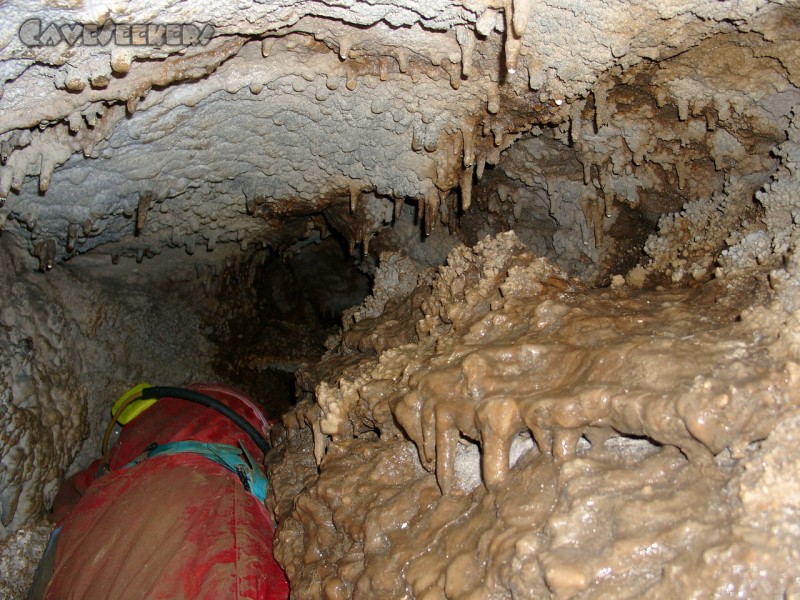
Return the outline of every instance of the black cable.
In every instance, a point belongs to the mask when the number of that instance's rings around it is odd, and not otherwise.
[[[269,445],[265,438],[246,420],[240,415],[223,403],[207,395],[186,388],[159,386],[142,389],[141,398],[146,399],[177,398],[200,404],[215,410],[230,419],[246,433],[262,451],[265,455],[269,449]]]

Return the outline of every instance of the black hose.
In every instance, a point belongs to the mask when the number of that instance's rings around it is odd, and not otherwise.
[[[240,415],[223,403],[207,395],[189,389],[176,387],[154,386],[142,390],[141,399],[177,398],[185,400],[206,406],[229,418],[247,434],[265,455],[269,449],[269,445],[265,438],[246,420]]]

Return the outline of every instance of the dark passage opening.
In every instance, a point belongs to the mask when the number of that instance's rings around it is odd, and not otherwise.
[[[263,405],[268,418],[277,419],[295,403],[295,373],[300,366],[317,361],[325,351],[325,340],[337,332],[343,313],[347,308],[360,304],[370,291],[371,279],[359,267],[359,261],[351,256],[345,243],[334,234],[322,239],[314,231],[311,236],[280,252],[265,249],[256,251],[234,264],[227,265],[223,275],[219,308],[211,323],[211,338],[218,348],[215,367],[221,378],[248,393]]]

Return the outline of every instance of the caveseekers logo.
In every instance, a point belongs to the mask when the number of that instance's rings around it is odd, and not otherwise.
[[[105,46],[111,43],[121,46],[177,46],[198,45],[205,46],[214,35],[213,25],[183,24],[117,24],[109,20],[104,25],[73,23],[44,23],[39,19],[34,18],[24,22],[18,31],[21,42],[30,47],[50,47],[65,43],[70,46]]]

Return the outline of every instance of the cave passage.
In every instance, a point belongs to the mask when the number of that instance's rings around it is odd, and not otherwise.
[[[345,310],[359,305],[370,292],[370,277],[359,268],[360,259],[351,257],[345,244],[333,234],[322,240],[315,230],[308,238],[283,251],[283,256],[267,250],[256,251],[223,274],[219,290],[219,309],[214,318],[211,337],[217,349],[213,365],[221,379],[247,392],[262,405],[268,418],[279,419],[295,402],[295,376],[298,369],[318,362],[325,351],[325,339],[337,333]]]
[[[0,598],[22,598],[54,522],[51,509],[60,484],[96,459],[111,403],[134,384],[222,383],[250,393],[270,420],[271,449],[263,461],[270,492],[257,507],[278,527],[267,538],[297,600],[716,597],[779,598],[800,596],[800,258],[800,10],[795,2],[497,0],[253,1],[143,4],[20,1],[0,4]],[[174,37],[195,27],[203,39]],[[175,25],[163,39],[155,34],[165,22]]]

